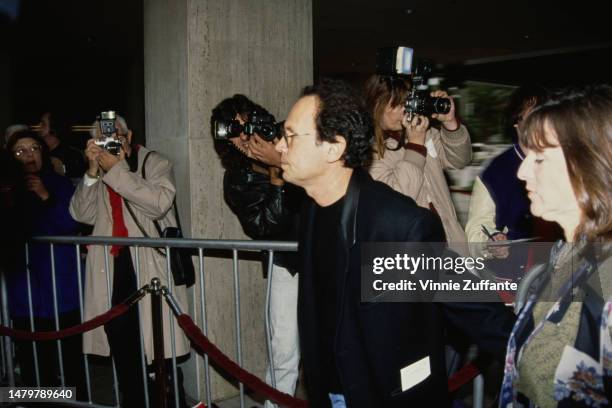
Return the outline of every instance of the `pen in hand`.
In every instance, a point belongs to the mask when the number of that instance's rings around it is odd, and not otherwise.
[[[495,240],[493,236],[484,225],[481,225],[481,228],[484,234],[492,241],[494,241]]]

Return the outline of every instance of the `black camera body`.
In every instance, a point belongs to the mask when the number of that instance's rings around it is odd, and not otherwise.
[[[244,133],[250,136],[255,133],[267,141],[273,141],[279,134],[279,126],[275,121],[273,116],[271,115],[254,111],[249,116],[248,122],[244,124]]]
[[[98,116],[97,120],[98,120],[101,137],[96,139],[94,143],[103,148],[113,155],[119,155],[122,144],[116,137],[117,130],[115,125],[116,121],[116,116],[115,111],[104,111]]]
[[[409,120],[418,115],[430,117],[433,113],[440,114],[446,114],[450,112],[451,102],[449,98],[435,97],[430,96],[428,85],[428,79],[432,69],[431,64],[428,60],[423,60],[418,62],[415,66],[412,78],[412,87],[404,104],[404,108]]]
[[[238,136],[243,133],[250,137],[254,134],[258,135],[263,139],[267,141],[273,141],[280,133],[280,125],[274,121],[274,116],[260,112],[254,111],[249,114],[247,122],[241,124],[235,119],[227,121],[220,120],[214,122],[214,138],[217,140],[227,140]]]
[[[428,80],[432,70],[432,65],[430,61],[426,60],[414,60],[414,50],[409,47],[393,47],[391,48],[382,48],[378,50],[376,58],[377,62],[377,72],[382,75],[401,76],[411,76],[412,85],[409,94],[404,104],[405,111],[410,121],[415,115],[430,116],[435,113],[440,114],[445,114],[449,112],[451,107],[451,102],[449,98],[431,97],[428,89]]]

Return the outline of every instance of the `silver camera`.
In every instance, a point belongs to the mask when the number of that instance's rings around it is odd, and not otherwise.
[[[96,139],[94,143],[108,151],[110,154],[119,155],[122,145],[120,140],[116,136],[117,130],[115,125],[116,119],[115,111],[106,111],[101,113],[97,118],[101,137]]]

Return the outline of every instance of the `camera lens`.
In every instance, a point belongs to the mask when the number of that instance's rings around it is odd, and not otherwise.
[[[263,139],[267,141],[271,141],[275,138],[276,134],[276,132],[274,126],[264,125],[262,127],[261,125],[259,133]]]
[[[432,104],[432,113],[445,114],[450,113],[451,103],[449,98],[436,97],[432,97],[431,106]]]

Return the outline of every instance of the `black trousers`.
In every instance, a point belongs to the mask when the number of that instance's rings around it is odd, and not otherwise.
[[[82,335],[76,335],[60,340],[65,386],[76,387],[76,397],[80,400],[86,400],[85,372],[84,357],[82,351]],[[60,371],[57,341],[37,341],[36,346],[40,386],[61,386]],[[21,384],[25,386],[37,386],[36,380],[33,341],[15,340],[15,347],[16,358],[20,369]],[[59,314],[59,325],[60,329],[71,327],[80,323],[80,317],[79,310]],[[55,318],[34,318],[35,331],[55,331]],[[29,317],[13,318],[13,324],[16,329],[31,330]]]
[[[139,408],[145,406],[145,402],[140,340],[139,333],[139,319],[137,307],[131,307],[128,312],[106,324],[105,329],[111,352],[115,362],[119,386],[122,397],[121,406]],[[113,306],[119,304],[137,290],[136,276],[132,262],[129,248],[122,248],[118,256],[114,258],[114,277],[111,301]],[[178,367],[177,376],[179,388],[179,407],[187,407],[182,382],[182,373]],[[167,369],[169,390],[173,392],[172,371]],[[168,399],[167,407],[175,407],[174,398],[174,392]],[[152,381],[148,381],[149,395],[154,395],[154,389],[155,385]],[[171,366],[166,359],[166,367]],[[155,407],[155,403],[151,400],[151,406]]]

